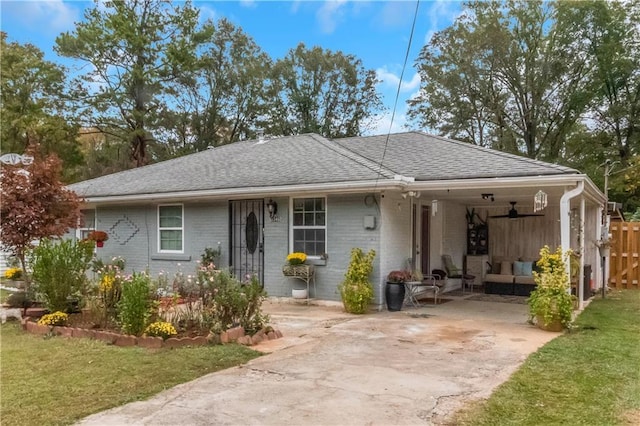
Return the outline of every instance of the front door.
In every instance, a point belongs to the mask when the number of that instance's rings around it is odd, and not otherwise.
[[[256,276],[260,283],[263,285],[263,272],[264,256],[263,249],[264,245],[263,236],[264,212],[264,200],[239,200],[230,202],[230,216],[231,260],[230,258],[231,272],[241,281],[248,281],[252,276]]]

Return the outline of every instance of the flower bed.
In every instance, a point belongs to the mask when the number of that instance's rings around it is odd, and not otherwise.
[[[105,330],[97,330],[82,328],[42,325],[32,321],[28,318],[23,318],[22,323],[23,330],[33,334],[44,335],[52,334],[65,337],[84,338],[90,338],[103,341],[109,344],[126,347],[137,346],[154,349],[183,347],[188,346],[201,346],[211,344],[237,343],[247,346],[252,346],[266,340],[272,340],[283,337],[281,332],[270,327],[265,327],[252,336],[245,335],[245,330],[241,327],[236,327],[218,334],[210,333],[206,336],[186,337],[172,337],[165,340],[160,337],[137,336],[120,334]]]

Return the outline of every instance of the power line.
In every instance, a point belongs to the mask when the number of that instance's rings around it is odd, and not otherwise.
[[[381,160],[380,159],[378,174],[377,174],[375,186],[377,185],[380,178],[382,167],[386,154],[391,131],[395,117],[399,96],[408,59],[410,51],[416,23],[418,14],[420,0],[417,0],[409,39],[407,47],[404,61],[397,89],[390,123],[388,132],[386,136],[384,148]]]

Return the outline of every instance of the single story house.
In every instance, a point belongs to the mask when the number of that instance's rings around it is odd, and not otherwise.
[[[147,270],[152,274],[194,271],[205,248],[221,248],[221,267],[229,267],[237,277],[257,276],[270,296],[291,296],[291,290],[301,283],[282,275],[286,256],[293,251],[304,251],[315,268],[315,293],[312,285],[311,298],[340,301],[337,286],[342,282],[353,247],[376,251],[374,270],[375,305],[383,307],[386,276],[390,271],[410,267],[424,273],[443,268],[442,255],[450,255],[454,262],[477,275],[477,283],[486,279],[490,263],[507,259],[513,262],[537,259],[541,246],[571,248],[580,253],[581,275],[588,264],[592,273],[579,279],[599,288],[606,279],[596,241],[600,239],[605,197],[587,176],[574,169],[530,159],[420,132],[329,140],[316,134],[243,141],[182,157],[73,184],[69,187],[85,200],[85,229],[77,230],[77,237],[91,229],[105,230],[110,238],[96,253],[105,260],[117,255],[126,258],[128,270]],[[447,287],[460,286],[460,281],[450,280]]]

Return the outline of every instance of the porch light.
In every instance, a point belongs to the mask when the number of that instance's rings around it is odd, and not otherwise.
[[[432,216],[436,216],[438,209],[438,200],[432,200],[431,203],[431,208]]]
[[[494,194],[490,193],[485,193],[481,194],[483,200],[489,200],[489,199],[493,202],[495,201],[494,196]]]
[[[414,198],[419,198],[421,194],[420,191],[410,191],[406,192],[403,192],[401,195],[403,199],[406,199],[407,197]]]
[[[269,200],[266,204],[267,210],[269,214],[271,221],[277,221],[277,214],[278,206],[276,202],[271,199],[269,199]]]

